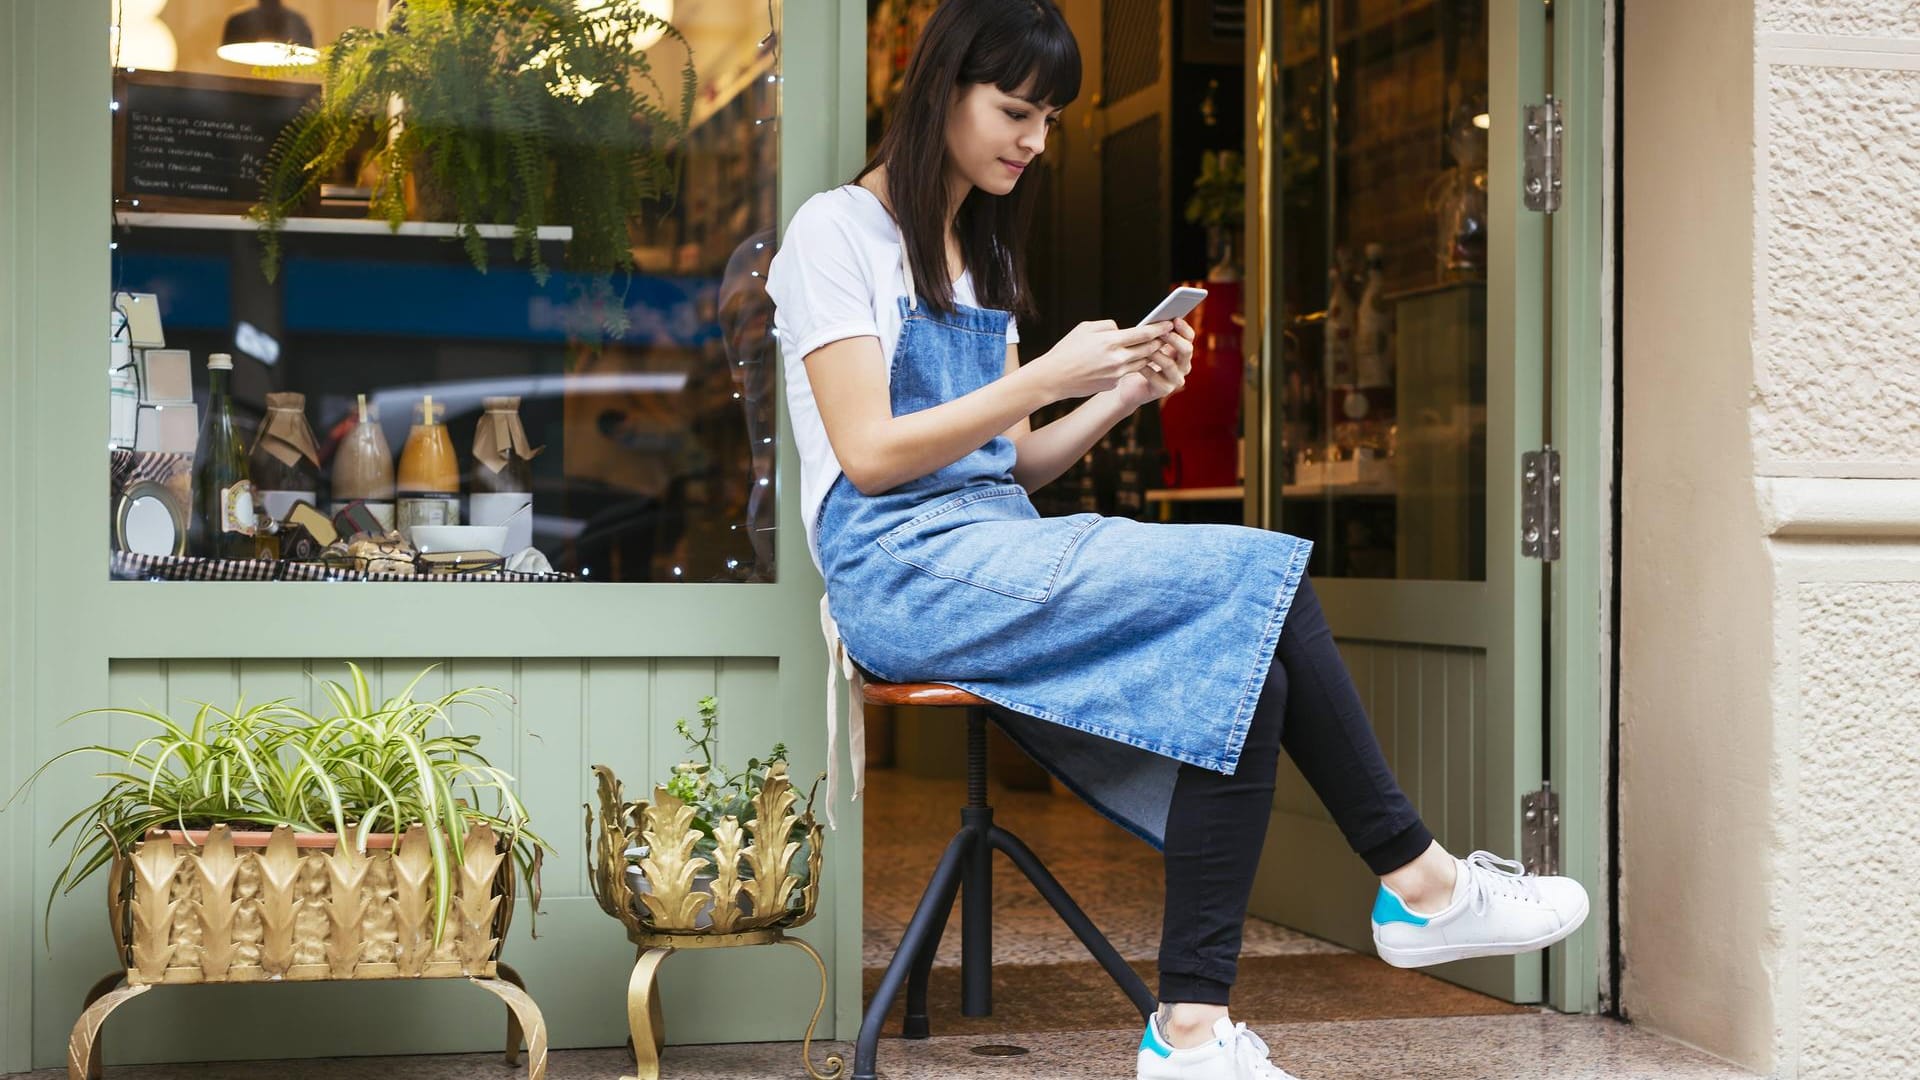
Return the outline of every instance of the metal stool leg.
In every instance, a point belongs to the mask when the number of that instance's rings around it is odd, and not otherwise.
[[[912,966],[906,988],[907,1000],[902,1032],[903,1038],[924,1039],[930,1036],[930,1024],[927,1002],[929,977],[960,885],[960,877],[956,875],[950,888],[936,900],[936,919],[930,932],[922,944]]]
[[[961,1014],[968,1017],[990,1016],[992,1009],[991,991],[993,892],[993,848],[987,841],[993,827],[993,811],[987,801],[987,713],[976,707],[967,709],[967,804],[961,812],[963,828],[978,835],[982,842],[972,845],[965,863],[961,896],[962,912]]]
[[[1130,999],[1145,1019],[1157,1008],[1157,1001],[1138,974],[1120,957],[1119,953],[1027,846],[1014,835],[1001,828],[993,827],[990,834],[990,847],[1005,852]]]
[[[938,903],[942,895],[949,895],[957,885],[964,861],[974,843],[985,844],[986,838],[963,830],[951,840],[935,869],[927,887],[910,920],[902,940],[866,1009],[857,1039],[853,1080],[876,1080],[877,1043],[887,1014],[920,951],[924,947],[938,913]]]

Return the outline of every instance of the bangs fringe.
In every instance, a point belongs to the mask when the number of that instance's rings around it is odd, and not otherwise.
[[[992,83],[1001,91],[1011,93],[1031,85],[1031,101],[1061,109],[1076,99],[1081,89],[1082,71],[1080,53],[1070,31],[1059,19],[1043,17],[1021,22],[1000,31],[987,30],[977,44],[978,71],[962,71],[962,82]]]

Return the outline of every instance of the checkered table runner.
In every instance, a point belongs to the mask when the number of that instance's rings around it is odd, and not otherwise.
[[[158,556],[114,551],[111,563],[112,578],[122,580],[221,581],[369,581],[392,582],[526,582],[539,583],[579,581],[577,575],[563,573],[533,574],[503,570],[413,574],[369,573],[332,567],[321,564],[260,560],[219,559],[179,556]]]

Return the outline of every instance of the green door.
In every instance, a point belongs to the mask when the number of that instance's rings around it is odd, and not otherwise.
[[[1442,844],[1460,857],[1481,847],[1512,858],[1522,854],[1523,797],[1543,784],[1546,563],[1522,554],[1522,455],[1546,444],[1547,216],[1522,207],[1524,110],[1548,93],[1544,6],[1519,0],[1484,0],[1477,4],[1360,5],[1265,3],[1252,18],[1250,127],[1250,280],[1265,301],[1248,340],[1257,392],[1248,394],[1249,519],[1317,541],[1311,573],[1393,770]],[[1368,915],[1376,882],[1286,759],[1255,897],[1255,914],[1361,950],[1372,950]],[[1446,964],[1433,974],[1515,1002],[1541,1001],[1545,986],[1541,955]]]

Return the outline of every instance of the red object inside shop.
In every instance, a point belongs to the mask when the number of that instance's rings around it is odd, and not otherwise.
[[[1166,488],[1226,487],[1239,483],[1238,421],[1240,416],[1244,360],[1242,350],[1242,283],[1230,282],[1190,282],[1208,290],[1208,298],[1187,318],[1196,331],[1192,369],[1183,389],[1160,402],[1164,459],[1162,471]]]

